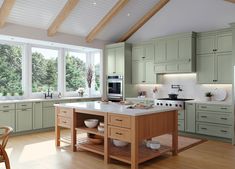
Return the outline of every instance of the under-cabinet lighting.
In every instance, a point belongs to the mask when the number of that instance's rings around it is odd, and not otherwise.
[[[162,76],[167,77],[196,77],[196,73],[186,73],[182,74],[165,74]]]

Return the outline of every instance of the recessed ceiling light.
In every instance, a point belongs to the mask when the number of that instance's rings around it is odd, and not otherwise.
[[[92,4],[95,6],[97,3],[94,1]]]
[[[128,18],[130,15],[130,13],[127,13]]]

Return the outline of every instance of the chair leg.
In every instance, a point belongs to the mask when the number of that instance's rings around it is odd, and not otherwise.
[[[2,155],[4,159],[5,163],[5,165],[6,169],[10,169],[10,162],[7,154],[5,150],[2,149]]]

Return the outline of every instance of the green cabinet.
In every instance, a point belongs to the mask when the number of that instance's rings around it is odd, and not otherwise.
[[[0,124],[3,126],[8,126],[12,127],[15,132],[15,110],[0,110]]]
[[[232,35],[231,30],[227,30],[209,32],[201,33],[198,35],[197,42],[197,79],[198,83],[205,84],[209,83],[210,84],[228,84],[232,83],[233,76],[232,51]]]
[[[163,37],[157,38],[155,40],[155,72],[158,73],[183,73],[194,72],[195,70],[195,33],[186,33],[184,34],[180,34]]]
[[[43,102],[42,107],[43,105],[43,117],[42,115],[43,119],[43,124],[42,122],[43,128],[45,128],[54,127],[55,125],[55,110],[54,105],[56,101],[46,101],[48,102]],[[58,100],[57,102],[59,103]]]
[[[195,133],[196,129],[196,104],[194,103],[186,103],[185,106],[185,131],[188,132]]]
[[[22,109],[20,110],[16,110],[16,130],[17,132],[24,131],[32,130],[33,128],[33,124],[32,115],[33,117],[32,109]]]
[[[135,84],[154,84],[157,82],[156,78],[157,76],[154,71],[154,46],[152,42],[145,42],[147,43],[135,44],[133,45],[132,50],[132,83]]]
[[[42,126],[43,122],[43,115],[42,106],[42,102],[34,102],[33,105],[33,129],[40,129],[44,126]]]

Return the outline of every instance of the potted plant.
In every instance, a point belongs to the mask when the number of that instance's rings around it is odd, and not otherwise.
[[[83,97],[84,92],[84,88],[79,88],[78,91],[79,97]]]
[[[19,96],[23,96],[24,92],[25,91],[20,90],[22,91],[19,91],[18,95],[19,93]]]
[[[211,101],[213,94],[211,92],[207,92],[206,91],[205,96],[207,100],[207,101]]]

